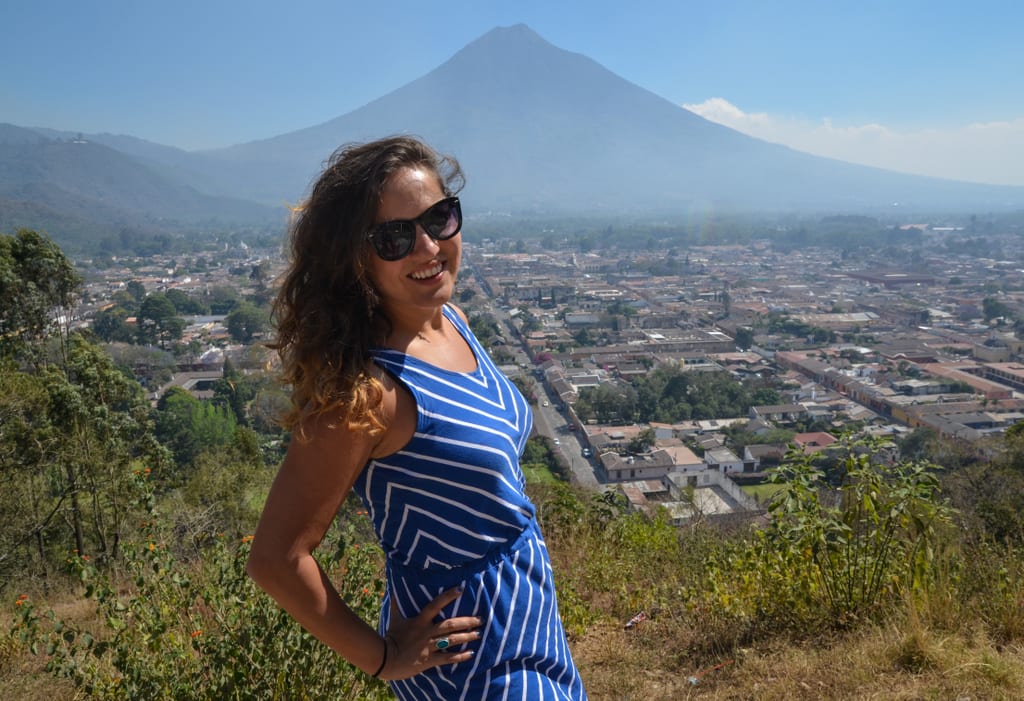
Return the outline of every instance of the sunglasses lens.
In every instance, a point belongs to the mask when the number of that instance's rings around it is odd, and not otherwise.
[[[436,203],[414,220],[395,220],[378,225],[370,234],[370,238],[377,253],[382,260],[395,261],[409,254],[415,246],[417,235],[416,226],[420,227],[431,237],[436,240],[446,240],[453,237],[461,230],[462,220],[461,206],[457,197],[451,197]]]
[[[452,199],[446,199],[436,204],[420,217],[420,224],[429,235],[435,239],[444,240],[453,236],[459,229],[461,224],[458,210],[458,203]]]
[[[408,222],[396,222],[383,224],[375,231],[372,239],[377,252],[382,259],[390,261],[399,259],[411,252],[415,239],[414,223]]]

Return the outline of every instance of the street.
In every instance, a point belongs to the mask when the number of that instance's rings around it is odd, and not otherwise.
[[[596,458],[585,458],[582,454],[583,447],[559,408],[562,404],[560,398],[550,394],[543,378],[533,374],[528,366],[523,368],[529,361],[524,347],[520,346],[517,350],[516,357],[523,375],[535,381],[537,404],[533,406],[535,430],[540,434],[549,437],[554,444],[554,450],[568,463],[574,482],[589,489],[600,489],[600,483],[596,476],[591,460]],[[508,313],[497,304],[488,303],[485,310],[494,316],[500,326],[507,330],[509,341],[514,340],[521,344],[522,340]]]
[[[555,443],[554,450],[569,464],[574,482],[587,488],[600,489],[600,484],[595,474],[593,466],[589,459],[582,456],[583,446],[562,413],[558,409],[562,402],[556,397],[550,396],[546,385],[538,379],[535,384],[538,402],[533,408],[536,432],[549,437]]]

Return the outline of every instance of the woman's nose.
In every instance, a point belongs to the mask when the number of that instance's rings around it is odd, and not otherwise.
[[[439,242],[428,234],[418,223],[416,226],[416,241],[414,251],[424,250],[429,251],[431,255],[440,250]]]

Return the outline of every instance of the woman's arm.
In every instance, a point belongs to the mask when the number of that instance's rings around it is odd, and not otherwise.
[[[355,614],[343,601],[313,556],[347,494],[372,453],[376,440],[365,433],[350,430],[340,422],[320,415],[306,427],[309,441],[292,440],[284,461],[273,483],[254,537],[247,567],[249,575],[308,631],[366,673],[371,674],[378,669],[384,654],[384,643],[377,632]]]
[[[459,596],[457,589],[442,593],[414,618],[404,619],[395,611],[386,640],[347,606],[313,556],[347,494],[369,459],[386,455],[399,449],[411,438],[415,425],[416,409],[414,399],[383,376],[384,392],[381,417],[387,429],[375,438],[364,431],[354,431],[336,419],[319,416],[307,426],[308,441],[292,440],[281,468],[271,488],[253,542],[247,566],[248,575],[309,632],[366,673],[386,679],[405,679],[433,666],[470,660],[473,651],[450,652],[438,650],[434,643],[440,637],[450,636],[452,647],[477,640],[480,620],[474,617],[460,617],[435,622],[442,608]]]

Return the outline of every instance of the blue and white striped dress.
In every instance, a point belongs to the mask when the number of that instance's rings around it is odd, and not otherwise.
[[[534,518],[535,508],[524,493],[524,479],[518,461],[533,424],[529,407],[520,393],[494,365],[459,315],[447,306],[443,312],[468,343],[477,359],[477,370],[468,373],[450,372],[398,351],[383,349],[374,351],[374,361],[400,381],[416,399],[418,415],[414,436],[404,448],[390,456],[370,461],[353,487],[366,505],[387,558],[387,591],[382,606],[380,632],[387,631],[392,598],[403,616],[411,618],[442,591],[462,584],[465,592],[442,612],[442,617],[477,616],[483,621],[480,640],[470,644],[475,653],[470,662],[436,667],[407,680],[390,683],[401,700],[452,699],[587,699],[569,650],[558,611],[548,553]]]

